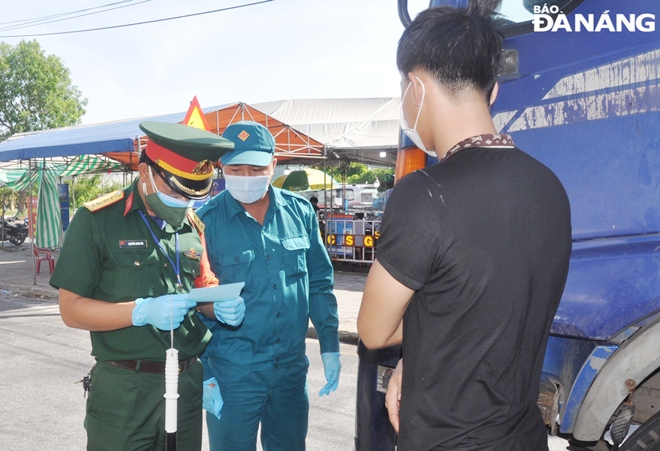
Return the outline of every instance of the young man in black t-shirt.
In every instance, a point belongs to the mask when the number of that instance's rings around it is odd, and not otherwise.
[[[491,26],[489,11],[465,11],[442,7],[426,10],[406,29],[399,43],[397,62],[402,75],[402,128],[421,149],[440,158],[439,164],[408,175],[395,186],[383,218],[377,258],[367,279],[357,327],[366,347],[377,348],[403,342],[403,358],[390,382],[386,402],[392,423],[399,434],[399,451],[451,450],[536,451],[547,449],[547,436],[537,402],[540,376],[550,326],[564,288],[571,247],[570,205],[558,177],[542,164],[515,147],[509,136],[497,134],[489,110],[497,95],[496,74],[502,41]]]

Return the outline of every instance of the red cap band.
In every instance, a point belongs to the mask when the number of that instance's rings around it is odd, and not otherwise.
[[[145,151],[148,157],[158,165],[161,166],[161,161],[171,168],[176,168],[178,171],[192,175],[193,171],[197,166],[198,162],[186,158],[176,153],[149,140],[146,147]],[[170,170],[166,167],[162,167],[168,171]]]

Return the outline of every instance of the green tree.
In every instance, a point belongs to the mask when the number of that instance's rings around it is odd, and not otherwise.
[[[68,180],[63,183],[69,184],[70,206],[71,211],[75,211],[80,206],[86,202],[93,200],[102,195],[121,188],[122,184],[104,182],[100,174],[96,174],[91,176],[79,176],[75,178],[75,182],[71,180]]]
[[[14,207],[17,205],[18,201],[17,196],[15,192],[9,188],[5,187],[0,187],[0,195],[1,209],[0,213],[3,217],[9,215],[15,211]]]
[[[0,141],[16,133],[41,130],[79,124],[88,100],[81,97],[81,92],[72,84],[69,71],[58,57],[53,55],[46,56],[37,41],[22,41],[15,46],[0,42]]]
[[[394,176],[394,169],[372,168],[374,169],[368,169],[361,173],[362,174],[352,176],[348,178],[347,183],[356,184],[374,184],[377,179],[379,182],[379,188],[384,186],[384,183],[387,179],[388,175],[392,177]]]
[[[377,180],[379,180],[380,185],[384,187],[384,182],[388,180],[388,176],[393,177],[394,173],[394,169],[380,168],[369,169],[365,164],[354,162],[347,163],[343,162],[343,163],[335,167],[326,168],[326,172],[341,183],[345,174],[347,184],[373,184]],[[318,167],[318,169],[322,169],[322,167]]]
[[[328,167],[326,169],[326,173],[330,175],[338,181],[341,182],[343,181],[344,177],[346,177],[346,183],[355,183],[348,180],[352,177],[358,177],[366,171],[367,171],[366,165],[359,163],[353,162],[343,161],[336,166]],[[317,169],[322,170],[322,166],[318,166]]]

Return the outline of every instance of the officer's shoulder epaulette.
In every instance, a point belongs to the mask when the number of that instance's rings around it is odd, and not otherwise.
[[[92,212],[95,212],[99,210],[115,203],[123,199],[124,197],[124,192],[120,190],[117,190],[110,193],[104,195],[93,200],[86,202],[82,205]]]
[[[197,215],[194,211],[191,210],[188,212],[188,216],[191,221],[196,229],[201,233],[203,234],[205,229],[205,225]]]

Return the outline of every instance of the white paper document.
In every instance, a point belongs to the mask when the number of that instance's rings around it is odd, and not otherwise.
[[[230,300],[237,298],[240,294],[242,289],[245,286],[244,282],[237,282],[239,283],[223,284],[214,287],[196,288],[191,290],[189,294],[189,298],[194,300],[198,303],[214,302],[218,302]]]

